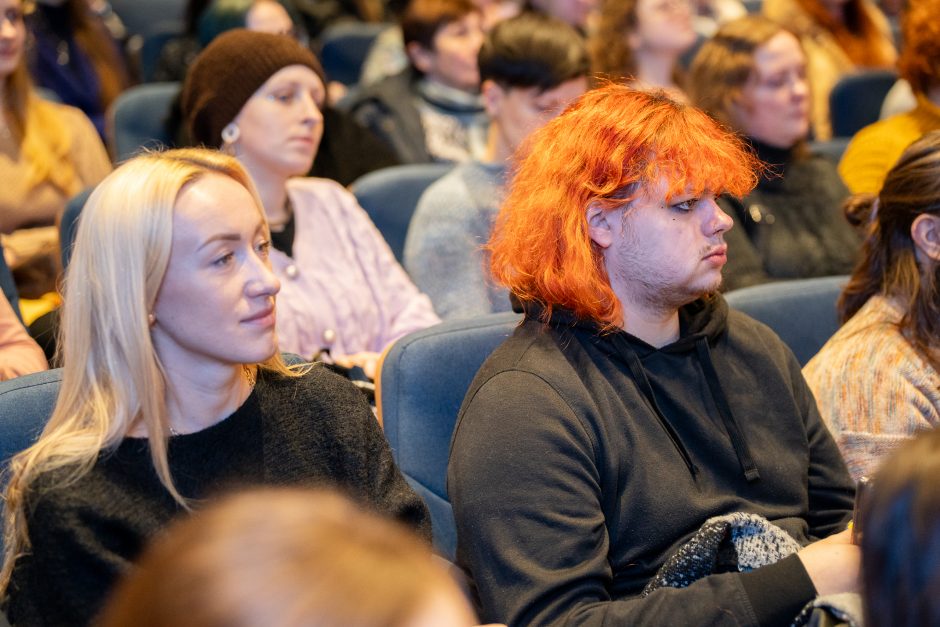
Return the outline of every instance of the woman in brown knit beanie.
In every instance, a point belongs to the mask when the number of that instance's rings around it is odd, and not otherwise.
[[[247,169],[259,191],[272,232],[272,265],[283,286],[278,297],[277,324],[281,349],[308,357],[325,350],[344,366],[361,366],[372,377],[378,356],[389,343],[406,334],[439,322],[428,298],[419,292],[395,259],[385,241],[351,194],[331,180],[300,177],[309,170],[322,135],[322,108],[325,96],[323,73],[315,57],[306,48],[287,37],[238,29],[219,36],[197,57],[188,74],[182,93],[183,116],[195,141],[233,154]]]

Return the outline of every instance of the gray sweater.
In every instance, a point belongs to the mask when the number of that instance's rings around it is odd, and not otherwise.
[[[430,186],[422,196],[410,224],[404,252],[404,266],[419,289],[430,297],[437,313],[443,319],[455,319],[511,310],[508,291],[491,280],[487,269],[488,257],[481,248],[489,239],[492,224],[504,196],[506,169],[503,163],[489,164],[473,161],[458,166]]]
[[[423,502],[409,487],[392,460],[388,445],[363,396],[349,382],[319,366],[298,380],[263,372],[247,401],[228,418],[202,431],[170,438],[168,455],[176,488],[187,498],[203,500],[240,487],[263,485],[332,485],[379,511],[399,519],[430,539],[429,515]],[[40,479],[29,500],[28,523],[32,552],[17,562],[10,587],[8,614],[13,625],[86,625],[100,609],[112,585],[144,548],[147,540],[183,511],[160,483],[153,468],[146,438],[126,438],[113,452],[101,454],[93,469],[75,482],[61,487],[57,471]]]

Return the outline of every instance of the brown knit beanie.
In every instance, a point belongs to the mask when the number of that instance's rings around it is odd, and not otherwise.
[[[312,52],[288,36],[251,31],[243,29],[235,29],[219,35],[200,53],[189,69],[182,89],[181,100],[182,114],[192,139],[197,143],[218,148],[222,144],[221,133],[223,128],[233,121],[249,98],[275,73],[287,66],[302,65],[311,68],[326,85],[325,76],[322,67]]]

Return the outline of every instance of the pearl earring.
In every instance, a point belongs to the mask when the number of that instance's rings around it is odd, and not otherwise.
[[[240,138],[240,128],[233,122],[225,126],[221,132],[221,138],[225,144],[233,144]]]

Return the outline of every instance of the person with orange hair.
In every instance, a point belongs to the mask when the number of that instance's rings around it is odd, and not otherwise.
[[[714,202],[718,193],[745,194],[756,184],[756,162],[741,141],[706,114],[665,96],[611,85],[587,93],[529,139],[488,244],[492,273],[523,305],[525,320],[485,363],[471,385],[459,414],[450,456],[448,487],[458,531],[457,561],[471,576],[484,620],[517,625],[788,625],[817,594],[856,591],[859,555],[845,530],[852,513],[854,487],[791,351],[768,328],[729,308],[717,290],[729,251],[723,239],[733,222]]]

